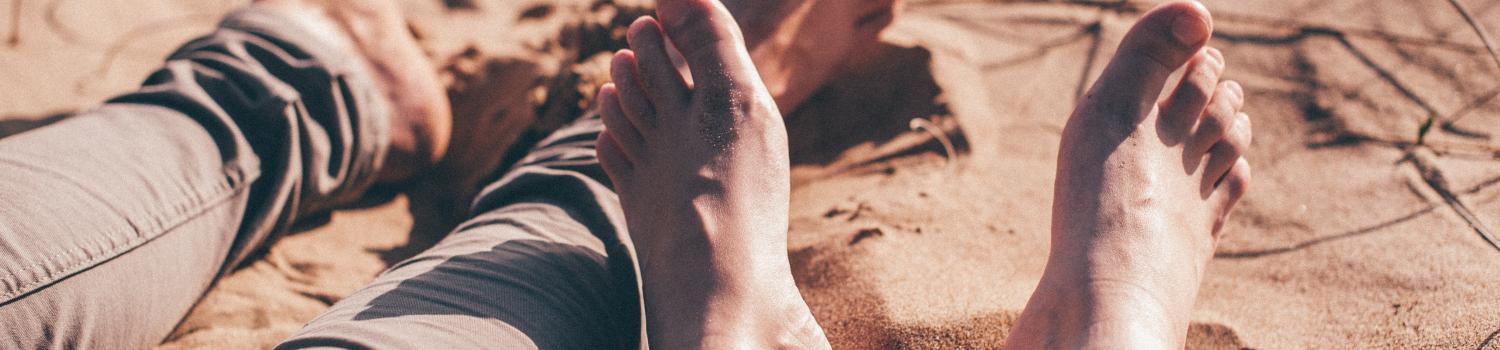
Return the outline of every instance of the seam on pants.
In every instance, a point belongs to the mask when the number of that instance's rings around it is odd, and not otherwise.
[[[229,166],[225,171],[225,181],[219,182],[210,189],[211,194],[205,197],[200,196],[184,204],[172,206],[170,213],[151,217],[153,223],[165,217],[177,217],[178,219],[159,226],[157,229],[120,244],[113,243],[98,254],[90,254],[90,257],[67,264],[56,272],[18,285],[17,289],[0,294],[0,307],[20,299],[24,296],[42,290],[47,286],[61,281],[127,253],[161,237],[172,230],[194,219],[201,217],[210,210],[228,203],[230,199],[246,190],[246,184],[252,181],[246,178],[258,177],[258,174],[248,173],[237,167]],[[118,230],[109,234],[117,235],[130,231],[143,231],[134,227],[129,230]],[[43,266],[33,266],[23,271],[30,272]]]

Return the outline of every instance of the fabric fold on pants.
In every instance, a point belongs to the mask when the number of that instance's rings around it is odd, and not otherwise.
[[[294,220],[353,201],[372,185],[389,148],[390,111],[364,62],[308,23],[254,7],[229,15],[215,32],[182,46],[137,90],[48,126],[0,139],[0,348],[142,348],[160,343],[217,278],[289,229]]]
[[[449,350],[476,349],[640,349],[645,342],[638,275],[620,204],[597,160],[595,141],[604,128],[597,116],[587,116],[542,141],[506,175],[486,188],[474,201],[473,215],[434,247],[388,269],[371,284],[340,301],[277,349],[341,348],[346,349],[389,349],[434,348]]]

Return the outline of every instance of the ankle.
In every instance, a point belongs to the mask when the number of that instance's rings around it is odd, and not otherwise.
[[[792,290],[793,296],[782,292],[768,293],[764,290],[749,291],[743,290],[727,291],[703,298],[702,307],[689,307],[683,303],[671,306],[674,310],[651,307],[658,304],[648,301],[647,320],[652,348],[674,349],[680,348],[729,349],[828,349],[827,339],[801,297]],[[682,302],[693,298],[681,298],[672,301]]]
[[[782,295],[771,301],[753,301],[747,305],[752,316],[739,333],[748,335],[749,341],[740,343],[748,345],[750,349],[828,349],[830,346],[826,337],[803,299],[797,293],[795,288],[791,288],[791,295]]]
[[[1083,289],[1083,300],[1088,300],[1090,306],[1084,309],[1086,330],[1083,334],[1086,347],[1106,346],[1125,344],[1140,348],[1181,348],[1179,341],[1186,332],[1188,309],[1178,308],[1171,301],[1180,300],[1162,293],[1162,288],[1134,280],[1115,280],[1098,278],[1088,282]]]
[[[1133,265],[1127,261],[1112,261],[1106,264],[1086,263],[1073,264],[1090,259],[1049,259],[1048,266],[1008,343],[1008,348],[1182,348],[1181,340],[1187,329],[1191,304],[1181,304],[1179,300],[1193,300],[1196,294],[1197,279],[1175,283],[1173,278],[1153,278],[1145,273],[1115,268]],[[1181,286],[1193,286],[1185,291]]]
[[[827,340],[801,296],[784,255],[779,259],[758,258],[738,251],[719,252],[691,257],[674,256],[663,261],[670,265],[663,266],[642,256],[642,279],[649,282],[644,287],[652,348],[735,348],[754,349],[777,348],[827,348]],[[648,281],[690,281],[671,285],[652,284]],[[670,250],[679,254],[693,249]]]

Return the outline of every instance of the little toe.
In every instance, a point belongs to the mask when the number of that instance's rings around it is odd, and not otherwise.
[[[655,125],[657,112],[656,108],[648,97],[649,93],[642,84],[640,75],[637,69],[638,64],[635,53],[629,50],[620,50],[614,57],[611,64],[611,77],[621,109],[628,120],[636,129],[646,129]]]
[[[630,161],[617,140],[610,131],[606,131],[600,133],[596,141],[596,151],[601,167],[614,183],[614,187],[618,190],[620,185],[628,180],[634,168],[634,164]]]
[[[668,45],[659,22],[649,17],[641,17],[628,29],[627,38],[635,56],[636,70],[641,83],[655,106],[678,106],[685,105],[689,98],[689,92],[684,78],[673,63],[668,52]]]
[[[1204,112],[1219,85],[1220,77],[1225,67],[1222,55],[1217,49],[1207,48],[1194,57],[1189,63],[1187,71],[1178,86],[1161,106],[1160,133],[1171,146],[1184,141],[1199,118]]]
[[[1152,110],[1171,73],[1184,65],[1204,47],[1212,33],[1212,19],[1207,9],[1197,2],[1180,1],[1159,6],[1143,16],[1127,34],[1116,54],[1091,90],[1090,97],[1103,99],[1095,107],[1103,110],[1096,114],[1136,119],[1126,121],[1133,123],[1145,118],[1148,111]]]
[[[618,149],[632,164],[640,160],[641,152],[645,146],[645,139],[640,132],[629,120],[622,108],[620,96],[615,84],[607,84],[601,88],[598,99],[600,116],[606,128],[606,134],[612,134]]]
[[[1235,161],[1233,166],[1212,194],[1209,199],[1214,211],[1218,214],[1218,218],[1215,222],[1213,229],[1214,234],[1217,235],[1232,209],[1247,192],[1251,183],[1252,175],[1252,168],[1247,159],[1240,158]]]

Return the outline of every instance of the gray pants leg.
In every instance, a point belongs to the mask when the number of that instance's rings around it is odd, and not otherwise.
[[[597,117],[587,117],[546,139],[502,179],[484,190],[474,203],[473,216],[432,249],[390,268],[367,287],[342,300],[277,349],[311,348],[462,349],[639,349],[641,342],[641,309],[634,264],[624,234],[623,213],[595,156],[594,141],[603,127]]]
[[[46,127],[0,139],[0,349],[73,348],[133,349],[156,345],[168,334],[217,278],[287,228],[294,219],[358,197],[370,184],[388,148],[387,112],[364,67],[348,53],[332,51],[300,23],[253,10],[230,15],[216,32],[183,46],[136,91]]]

